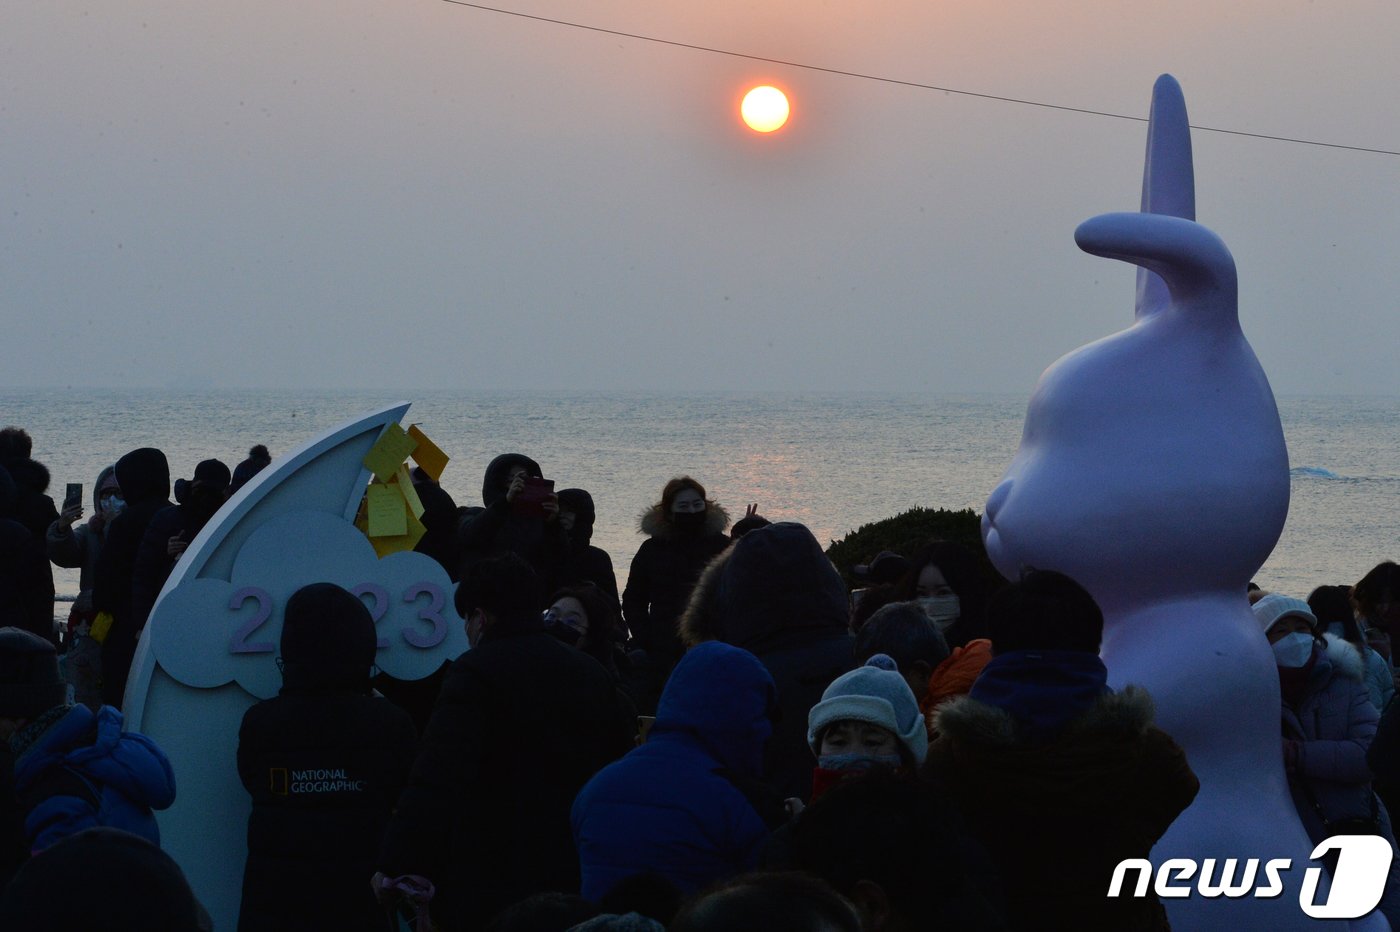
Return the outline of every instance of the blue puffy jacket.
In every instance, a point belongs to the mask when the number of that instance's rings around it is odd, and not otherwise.
[[[15,761],[15,791],[25,812],[25,831],[32,852],[42,850],[61,838],[98,825],[129,831],[159,844],[159,833],[152,810],[168,808],[176,797],[173,771],[164,753],[147,736],[122,731],[123,718],[118,710],[106,705],[95,714],[86,706],[76,705],[38,737]]]
[[[622,880],[645,871],[662,875],[684,892],[697,890],[715,881],[754,868],[769,833],[765,824],[734,780],[755,780],[762,772],[764,746],[772,731],[769,715],[777,703],[773,678],[753,654],[720,642],[706,642],[687,652],[672,674],[663,693],[648,741],[594,776],[575,799],[571,819],[582,870],[582,896],[596,902]]]

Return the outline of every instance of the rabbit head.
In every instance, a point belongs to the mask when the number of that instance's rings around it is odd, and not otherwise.
[[[1239,327],[1235,265],[1222,240],[1195,221],[1189,130],[1181,88],[1166,74],[1155,85],[1141,213],[1106,214],[1084,222],[1075,233],[1077,244],[1091,254],[1128,261],[1140,266],[1135,322],[1127,329],[1071,352],[1045,370],[1030,400],[1019,450],[986,505],[982,526],[988,554],[1001,572],[1014,580],[1025,567],[1056,569],[1082,582],[1109,612],[1113,607],[1212,590],[1241,592],[1275,545],[1286,517],[1289,489],[1287,454],[1277,410],[1266,376]]]

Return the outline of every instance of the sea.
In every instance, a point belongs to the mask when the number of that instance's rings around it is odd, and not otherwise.
[[[800,521],[825,545],[864,525],[915,507],[981,510],[1019,444],[1027,397],[997,394],[544,392],[200,390],[101,390],[73,389],[0,390],[0,424],[19,424],[33,436],[35,457],[51,470],[50,495],[61,502],[65,482],[83,482],[86,508],[99,470],[133,448],[152,445],[166,451],[174,478],[189,477],[200,459],[219,458],[232,468],[259,442],[278,457],[351,418],[401,400],[413,403],[407,416],[452,458],[440,481],[459,505],[480,504],[483,468],[497,453],[521,452],[535,459],[556,488],[584,487],[595,499],[597,518],[593,543],[610,553],[620,584],[642,539],[637,521],[672,476],[691,474],[737,519],[751,503],[768,519]],[[1379,561],[1400,559],[1400,397],[1280,397],[1278,401],[1291,463],[1291,506],[1282,538],[1254,579],[1265,588],[1303,597],[1319,584],[1352,584]],[[54,568],[60,618],[78,587],[78,571]]]

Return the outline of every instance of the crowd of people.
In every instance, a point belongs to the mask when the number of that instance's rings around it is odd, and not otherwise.
[[[1107,898],[1115,865],[1148,854],[1200,789],[1185,751],[1155,725],[1152,697],[1135,685],[1113,690],[1099,651],[1105,619],[1089,591],[1048,567],[993,585],[975,551],[940,540],[907,554],[872,553],[849,587],[806,526],[747,512],[737,524],[695,478],[675,477],[638,521],[645,537],[620,588],[608,553],[591,544],[596,508],[585,489],[541,490],[538,462],[508,453],[486,466],[480,505],[461,507],[425,473],[413,473],[427,531],[416,547],[447,570],[471,648],[444,670],[432,701],[415,709],[375,672],[376,629],[364,601],[330,582],[303,587],[285,605],[280,647],[281,694],[250,707],[236,736],[238,773],[252,803],[243,876],[239,929],[332,929],[641,930],[1168,929],[1167,914],[1156,896]],[[171,805],[177,786],[165,754],[146,737],[123,730],[119,707],[133,651],[156,596],[187,546],[232,492],[272,459],[260,445],[235,469],[207,459],[171,493],[169,464],[159,449],[134,449],[95,477],[88,521],[81,500],[55,507],[25,431],[0,430],[0,854],[0,928],[102,928],[136,897],[160,896],[143,928],[208,929],[209,919],[160,845],[154,811]],[[1394,837],[1390,814],[1400,802],[1400,730],[1390,636],[1400,630],[1400,567],[1387,561],[1350,586],[1320,586],[1305,600],[1278,593],[1246,592],[1280,680],[1280,754],[1303,826],[1315,842],[1342,830]],[[81,590],[64,625],[55,625],[52,565],[81,568]],[[57,885],[97,866],[118,905],[56,894]],[[1380,908],[1400,922],[1400,883],[1391,884]]]

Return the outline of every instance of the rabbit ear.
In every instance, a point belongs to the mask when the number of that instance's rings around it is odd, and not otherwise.
[[[1166,295],[1161,306],[1146,309],[1150,313],[1155,313],[1169,306],[1204,327],[1238,330],[1237,281],[1234,261],[1223,241],[1211,230],[1190,220],[1153,213],[1111,213],[1092,218],[1076,228],[1075,239],[1081,249],[1092,254],[1134,263],[1154,274]]]
[[[1189,123],[1183,94],[1177,81],[1170,74],[1163,74],[1155,81],[1149,121],[1147,147],[1142,187],[1141,212],[1195,220],[1194,175]],[[1139,319],[1159,310],[1170,301],[1166,284],[1154,273],[1142,267],[1138,272],[1135,316]]]

